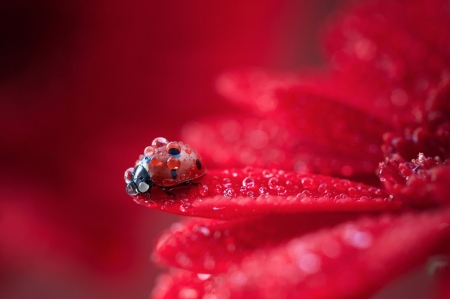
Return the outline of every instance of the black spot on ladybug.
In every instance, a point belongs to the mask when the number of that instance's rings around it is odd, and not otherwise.
[[[201,163],[199,159],[196,159],[196,165],[199,170],[201,170],[202,166]]]
[[[176,148],[170,148],[168,151],[169,154],[174,156],[179,155],[180,155],[180,150]]]
[[[171,173],[172,179],[175,179],[177,176],[176,170],[174,169],[170,171],[172,172]]]

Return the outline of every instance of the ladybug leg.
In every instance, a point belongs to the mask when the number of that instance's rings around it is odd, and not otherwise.
[[[173,198],[176,198],[177,197],[176,194],[175,194],[172,192],[170,192],[173,188],[168,189],[164,187],[160,187],[161,191],[162,190],[168,195]]]

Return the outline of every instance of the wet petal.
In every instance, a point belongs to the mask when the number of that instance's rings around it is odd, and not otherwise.
[[[249,255],[255,250],[261,250],[277,246],[286,242],[294,237],[326,227],[331,227],[339,223],[358,217],[356,213],[338,213],[326,212],[324,213],[290,214],[279,214],[227,221],[223,221],[202,219],[192,220],[184,224],[177,223],[161,236],[156,246],[154,258],[157,262],[171,266],[181,268],[200,273],[217,273],[226,272],[231,265],[240,263],[242,259]]]
[[[425,1],[416,0],[407,2],[401,1],[391,1],[387,4],[383,1],[373,1],[352,8],[331,24],[327,39],[327,47],[330,54],[332,66],[336,69],[335,84],[336,92],[350,99],[354,99],[371,97],[370,102],[362,101],[356,104],[369,109],[379,115],[387,114],[385,111],[404,113],[406,107],[411,107],[414,103],[423,101],[426,97],[428,91],[433,88],[439,83],[442,72],[449,69],[450,53],[448,46],[448,33],[446,29],[450,23],[450,16],[448,12],[448,3],[443,0]]]
[[[177,188],[171,191],[177,196],[173,198],[157,188],[152,188],[152,197],[140,195],[133,198],[136,202],[145,206],[167,212],[178,214],[211,218],[226,219],[278,212],[285,212],[292,213],[318,211],[380,211],[396,209],[400,208],[400,202],[392,199],[380,189],[363,184],[326,176],[276,170],[262,170],[247,168],[243,170],[212,170],[194,182],[200,184]]]
[[[450,236],[450,209],[439,211],[431,211],[420,214],[409,213],[399,216],[387,215],[363,218],[355,222],[348,222],[331,229],[325,229],[290,240],[286,245],[263,250],[256,251],[249,255],[236,267],[230,267],[226,274],[217,276],[200,276],[206,279],[202,283],[197,281],[196,289],[205,291],[205,296],[213,295],[217,298],[300,298],[347,298],[351,297],[366,298],[385,285],[397,276],[423,263],[429,254],[439,253],[440,248]],[[186,286],[191,286],[195,273],[178,280],[176,288],[180,289]],[[169,287],[167,292],[172,292]]]
[[[192,122],[185,125],[182,132],[182,139],[200,152],[207,165],[220,168],[253,166],[254,167],[274,167],[289,170],[315,172],[347,177],[366,176],[371,177],[382,158],[380,148],[383,129],[377,122],[371,123],[368,116],[359,114],[353,109],[341,108],[326,101],[320,104],[314,103],[320,99],[310,98],[307,104],[298,103],[289,108],[292,114],[276,114],[279,116],[268,119],[244,116],[236,116],[232,118],[217,118],[196,122]],[[342,113],[333,117],[334,111]]]
[[[388,159],[383,163],[381,163],[378,171],[380,179],[391,192],[395,198],[407,204],[407,205],[421,208],[425,207],[441,205],[449,203],[450,191],[448,187],[448,183],[450,179],[450,161],[442,161],[438,158],[434,158],[427,157],[420,153],[417,158],[412,160],[412,162],[407,162],[397,156],[395,159]]]

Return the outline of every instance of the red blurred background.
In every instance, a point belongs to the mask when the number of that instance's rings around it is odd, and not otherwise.
[[[179,218],[149,210],[134,204],[126,193],[122,175],[154,137],[161,136],[174,140],[179,138],[180,129],[185,122],[206,115],[238,109],[223,101],[214,90],[214,80],[225,69],[239,67],[259,67],[280,70],[291,70],[320,65],[319,34],[325,20],[337,7],[338,1],[253,0],[207,1],[107,1],[8,0],[0,2],[0,137],[1,141],[0,204],[0,298],[148,298],[158,269],[148,260],[156,235]]]

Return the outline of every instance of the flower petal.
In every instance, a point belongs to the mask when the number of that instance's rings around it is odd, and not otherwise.
[[[185,125],[182,132],[182,139],[200,152],[206,164],[220,168],[249,166],[267,168],[275,167],[288,170],[305,171],[355,178],[359,180],[367,179],[372,183],[375,170],[378,164],[382,159],[380,148],[382,142],[381,135],[386,131],[375,122],[370,124],[369,117],[349,108],[338,108],[339,105],[320,99],[311,98],[306,105],[298,104],[288,108],[291,114],[280,114],[268,119],[244,116],[229,118],[220,118],[208,119],[198,122],[192,122]],[[318,101],[322,104],[314,103]]]
[[[335,80],[336,92],[342,95],[347,94],[349,98],[371,97],[371,103],[364,101],[356,104],[371,110],[378,115],[384,115],[386,111],[404,113],[406,107],[411,107],[413,103],[423,101],[426,97],[428,91],[438,85],[443,71],[449,70],[450,54],[448,47],[448,33],[446,29],[450,24],[450,18],[447,1],[443,0],[423,1],[419,0],[407,1],[383,1],[377,0],[358,5],[352,8],[330,25],[327,41],[327,47],[331,57],[331,62],[337,73]]]
[[[212,276],[205,279],[202,287],[196,285],[198,289],[220,298],[224,297],[239,298],[300,298],[366,298],[382,287],[395,277],[423,263],[429,254],[438,253],[441,247],[450,236],[450,209],[438,211],[431,211],[420,214],[410,213],[399,216],[389,215],[363,218],[355,222],[348,222],[331,229],[325,229],[293,239],[285,245],[265,250],[256,251],[243,260],[238,267],[231,267],[225,275]],[[194,273],[186,280],[180,279],[177,283],[177,289],[190,284]]]
[[[278,246],[290,240],[291,238],[315,231],[324,227],[331,227],[339,223],[356,218],[359,214],[351,213],[339,213],[326,212],[322,213],[278,214],[227,221],[200,219],[192,220],[184,224],[179,223],[175,224],[159,238],[154,254],[154,258],[157,262],[171,266],[185,269],[199,273],[225,273],[231,265],[240,263],[243,259],[255,250],[262,250]]]
[[[379,173],[380,179],[391,192],[395,198],[405,203],[409,206],[419,207],[420,208],[439,205],[448,204],[450,196],[450,189],[447,187],[450,180],[450,162],[447,160],[442,163],[438,157],[434,159],[421,154],[419,154],[417,159],[413,159],[412,162],[406,162],[400,158],[394,159],[386,159],[386,162],[380,164]]]
[[[133,198],[138,203],[148,207],[176,214],[222,219],[226,219],[278,212],[286,212],[290,213],[320,211],[380,211],[397,209],[401,206],[399,201],[390,199],[388,195],[380,189],[342,179],[319,175],[273,170],[257,170],[250,168],[242,170],[211,170],[204,176],[196,180],[197,185],[176,188],[172,191],[177,198],[172,197],[157,188],[152,189],[152,198],[145,195],[139,195]]]

